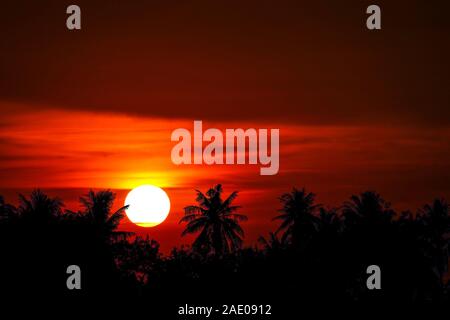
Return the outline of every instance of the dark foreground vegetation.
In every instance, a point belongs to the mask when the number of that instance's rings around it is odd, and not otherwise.
[[[280,196],[280,211],[273,216],[280,222],[279,228],[254,247],[242,247],[244,233],[239,223],[247,218],[233,202],[237,195],[236,191],[225,198],[219,184],[204,193],[197,192],[196,204],[185,208],[185,215],[180,222],[186,225],[184,234],[193,233],[198,235],[190,248],[174,248],[169,256],[161,256],[157,241],[137,237],[116,230],[126,208],[111,212],[115,194],[109,191],[90,192],[80,199],[83,209],[79,212],[64,210],[61,202],[37,190],[26,197],[21,195],[18,207],[7,204],[0,197],[0,281],[3,293],[13,296],[79,296],[100,297],[141,296],[155,301],[168,299],[173,302],[187,303],[197,301],[222,303],[245,299],[245,303],[273,303],[280,300],[325,302],[370,301],[404,302],[417,301],[449,301],[448,265],[450,220],[448,204],[440,198],[416,212],[395,212],[377,193],[367,192],[352,197],[338,209],[328,209],[315,203],[314,194],[296,189]],[[366,267],[374,264],[380,266],[382,273],[382,290],[367,290],[366,285]],[[82,290],[68,290],[66,286],[66,267],[75,264],[82,269]]]

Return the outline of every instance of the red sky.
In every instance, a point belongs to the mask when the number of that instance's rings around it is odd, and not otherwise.
[[[177,128],[193,129],[193,121],[132,116],[121,114],[91,113],[82,111],[44,110],[30,111],[26,113],[12,113],[2,119],[0,138],[1,150],[8,150],[0,158],[0,194],[4,194],[10,202],[16,202],[17,192],[25,192],[38,187],[64,200],[69,209],[78,209],[77,199],[89,188],[110,188],[117,192],[117,206],[122,205],[127,192],[132,188],[147,183],[161,186],[167,191],[172,202],[172,210],[166,222],[159,227],[148,229],[136,227],[126,219],[121,227],[142,234],[148,234],[160,241],[164,250],[183,242],[179,237],[182,227],[177,223],[182,216],[184,206],[194,203],[196,189],[204,190],[217,183],[223,183],[226,193],[236,190],[241,191],[237,203],[243,206],[242,211],[250,217],[246,226],[248,244],[254,243],[258,236],[274,229],[276,225],[270,221],[279,207],[277,197],[294,186],[305,187],[318,194],[318,201],[330,206],[337,206],[352,194],[366,190],[378,190],[399,209],[414,209],[435,197],[449,195],[450,129],[442,128],[422,130],[413,127],[363,126],[305,126],[270,122],[224,122],[204,121],[204,128],[213,127],[224,130],[228,128],[280,128],[280,172],[274,176],[260,176],[259,165],[173,165],[169,154],[175,143],[170,141],[170,133]]]
[[[332,206],[338,205],[352,194],[370,189],[378,191],[398,209],[414,209],[438,196],[450,197],[450,111],[449,80],[450,32],[449,5],[447,1],[414,1],[378,2],[382,9],[383,30],[369,33],[365,28],[365,9],[371,2],[351,0],[344,6],[341,1],[204,1],[135,1],[131,4],[106,1],[76,1],[82,9],[82,31],[70,32],[65,29],[65,7],[71,3],[50,0],[35,2],[17,0],[5,3],[0,26],[3,33],[0,45],[0,192],[11,202],[17,201],[17,193],[39,187],[64,200],[69,208],[76,209],[78,197],[90,188],[110,188],[117,192],[119,205],[130,188],[145,183],[157,184],[167,190],[172,202],[172,209],[166,223],[153,229],[138,229],[125,220],[122,227],[147,233],[161,242],[164,251],[180,242],[181,227],[177,224],[184,206],[193,203],[196,189],[205,190],[216,183],[222,183],[226,193],[239,189],[238,202],[250,219],[244,226],[249,244],[276,226],[269,221],[279,207],[277,197],[294,186],[306,188],[317,193],[319,202]],[[175,166],[170,162],[171,131],[180,127],[192,128],[193,120],[203,120],[205,128],[280,128],[280,172],[275,176],[259,176],[259,166]]]

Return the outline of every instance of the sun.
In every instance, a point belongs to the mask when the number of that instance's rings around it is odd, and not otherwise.
[[[163,222],[168,216],[170,209],[170,201],[168,196],[164,190],[156,186],[150,185],[142,185],[131,190],[126,197],[124,204],[130,206],[126,209],[126,213],[130,221],[141,227],[153,227]]]

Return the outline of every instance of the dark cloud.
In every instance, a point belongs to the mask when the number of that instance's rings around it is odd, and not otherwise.
[[[450,5],[448,1],[376,1],[382,8],[383,30],[371,33],[365,29],[364,14],[368,1],[245,1],[76,1],[82,7],[82,31],[70,32],[65,29],[65,8],[71,1],[18,1],[2,2],[0,57],[0,101],[74,109],[121,112],[141,115],[206,119],[259,119],[311,124],[378,123],[393,123],[447,125],[450,118],[448,81],[450,51],[448,14]]]

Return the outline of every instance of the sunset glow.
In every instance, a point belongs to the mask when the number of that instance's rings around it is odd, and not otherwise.
[[[317,192],[319,201],[335,205],[353,193],[369,188],[380,190],[401,209],[419,206],[430,198],[445,191],[441,188],[447,177],[448,168],[450,132],[445,128],[420,130],[416,127],[358,126],[293,125],[289,123],[277,123],[273,125],[280,129],[280,172],[273,176],[260,176],[258,166],[244,165],[174,165],[171,160],[171,151],[175,143],[170,140],[172,129],[179,127],[192,127],[192,120],[173,120],[113,113],[95,113],[46,109],[39,111],[29,106],[26,113],[5,113],[2,120],[3,129],[0,133],[0,147],[5,151],[0,159],[1,167],[0,191],[11,201],[16,201],[18,192],[24,192],[37,187],[49,190],[62,198],[68,208],[77,208],[79,195],[90,189],[111,188],[117,192],[117,206],[123,203],[129,190],[139,185],[148,184],[159,186],[167,192],[172,200],[172,213],[160,227],[158,238],[163,239],[162,246],[168,249],[177,242],[181,228],[178,222],[185,206],[191,202],[195,189],[206,189],[218,181],[231,189],[241,190],[240,200],[251,218],[248,224],[247,238],[250,243],[256,241],[260,233],[273,227],[271,217],[278,207],[277,195],[296,184],[306,185]],[[237,122],[205,120],[205,126],[222,129],[229,128],[267,127],[265,122]],[[146,229],[138,227],[128,219],[123,219],[122,228],[142,234]],[[257,199],[270,195],[263,204]],[[4,105],[5,110],[12,109],[14,105]],[[443,172],[437,177],[434,172]]]
[[[128,206],[126,213],[130,221],[141,227],[153,227],[163,222],[169,213],[170,209],[170,201],[166,193],[161,188],[151,185],[142,185],[131,190],[128,194],[125,200],[125,205]]]

